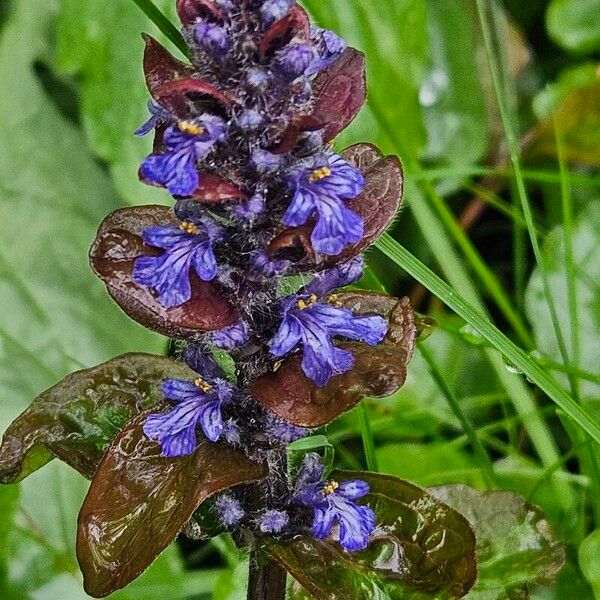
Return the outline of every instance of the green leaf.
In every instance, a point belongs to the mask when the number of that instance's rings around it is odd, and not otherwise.
[[[169,358],[142,354],[129,354],[111,360],[97,367],[76,372],[37,397],[26,411],[15,420],[5,433],[0,448],[0,482],[9,483],[20,481],[56,456],[74,468],[86,477],[91,479],[105,451],[120,428],[139,412],[164,400],[160,385],[163,380],[170,378],[193,379],[196,374],[184,364]]]
[[[476,576],[475,549],[475,538],[469,525],[459,513],[435,499],[425,491],[405,481],[392,477],[369,473],[335,472],[332,477],[337,480],[360,478],[369,483],[371,491],[366,500],[376,513],[378,528],[368,548],[359,553],[346,553],[333,541],[320,541],[308,536],[288,541],[265,540],[265,551],[281,564],[317,600],[371,600],[376,597],[388,600],[462,597],[474,585]]]
[[[156,35],[155,26],[133,1],[127,0],[104,3],[100,11],[97,0],[61,0],[58,24],[58,33],[55,65],[60,74],[80,78],[79,97],[83,123],[91,148],[108,164],[114,184],[120,195],[131,204],[167,203],[168,199],[166,192],[153,189],[139,182],[137,176],[139,164],[151,150],[151,140],[134,138],[133,132],[147,119],[146,105],[149,98],[141,65],[144,46],[140,33],[147,31]],[[155,5],[173,21],[177,22],[174,0],[159,0]]]
[[[477,544],[478,582],[467,598],[475,600],[497,600],[516,597],[529,598],[528,592],[539,584],[551,584],[564,565],[566,551],[537,507],[528,504],[518,495],[508,492],[483,492],[464,485],[454,485],[434,488],[431,493],[441,501],[451,506],[466,517],[475,531]]]
[[[575,220],[573,234],[573,257],[576,268],[576,294],[578,311],[580,350],[580,361],[577,367],[597,373],[600,351],[600,289],[597,284],[600,279],[600,200],[589,198],[587,207]],[[564,240],[564,228],[560,226],[552,231],[547,237],[542,250],[551,290],[561,328],[570,356],[573,356],[572,330],[569,318],[569,295]],[[533,273],[528,285],[526,297],[526,311],[534,332],[537,346],[544,354],[556,361],[562,363],[559,347],[554,334],[547,300],[543,292],[540,272],[537,268]],[[592,382],[580,381],[580,395],[586,400],[585,404],[596,418],[600,419],[600,386]]]
[[[195,453],[189,456],[170,458],[162,457],[160,445],[144,436],[142,427],[148,415],[148,411],[139,414],[125,426],[110,446],[97,470],[81,510],[78,521],[77,554],[87,592],[96,597],[102,597],[123,587],[138,577],[177,536],[199,506],[212,495],[236,485],[256,481],[266,476],[266,466],[249,460],[245,455],[227,445],[201,440]]]
[[[567,50],[578,53],[590,53],[600,49],[600,0],[553,0],[547,10],[546,21],[548,32],[555,42]]]
[[[597,529],[584,539],[579,548],[579,564],[582,572],[593,588],[596,599],[600,598],[600,530]]]

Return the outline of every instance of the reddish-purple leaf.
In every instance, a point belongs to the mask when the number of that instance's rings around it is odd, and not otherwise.
[[[366,83],[364,54],[352,48],[347,48],[338,60],[331,66],[316,77],[313,86],[313,95],[314,103],[311,115],[325,127],[324,135],[325,142],[331,140],[350,124],[362,107],[366,99]]]
[[[194,373],[184,364],[169,358],[144,354],[127,354],[95,367],[73,373],[56,385],[39,395],[33,402],[9,427],[4,435],[0,449],[0,483],[12,483],[22,480],[56,456],[87,477],[91,479],[105,451],[120,428],[141,411],[164,400],[160,385],[165,378],[194,378]]]
[[[181,21],[184,26],[188,26],[193,25],[198,18],[202,18],[211,17],[222,21],[226,17],[220,7],[211,0],[177,0],[177,11]]]
[[[351,164],[358,167],[364,173],[366,184],[363,193],[355,199],[348,201],[347,206],[361,217],[364,223],[364,236],[358,244],[347,248],[338,256],[318,256],[306,250],[310,243],[310,236],[314,227],[314,222],[298,228],[286,228],[272,240],[269,246],[269,252],[274,255],[286,252],[306,257],[306,269],[314,269],[315,263],[319,269],[324,269],[346,261],[362,252],[381,235],[393,220],[399,209],[403,194],[403,170],[399,159],[394,156],[383,156],[375,146],[368,144],[356,144],[343,151],[342,156]]]
[[[211,174],[201,174],[201,183],[198,189],[194,192],[193,197],[198,200],[208,203],[218,204],[232,199],[241,200],[245,200],[249,198],[245,193],[233,184],[229,182],[217,175]]]
[[[275,22],[267,31],[262,38],[259,45],[259,55],[261,59],[278,47],[295,37],[305,39],[310,36],[310,22],[306,11],[296,4],[283,18]]]
[[[141,574],[178,535],[200,505],[212,495],[237,485],[251,483],[266,476],[266,466],[251,461],[243,454],[227,445],[201,440],[195,453],[186,457],[166,458],[161,455],[160,445],[144,436],[142,427],[150,411],[138,415],[125,426],[108,450],[99,466],[81,510],[78,522],[77,555],[84,578],[85,591],[95,597],[104,597],[128,584]]]
[[[220,90],[213,85],[197,77],[190,76],[168,81],[155,89],[154,93],[157,100],[164,107],[174,112],[181,118],[186,118],[189,112],[186,102],[186,97],[202,97],[221,107],[225,106],[230,106],[233,100],[230,95]]]
[[[192,67],[178,60],[169,53],[162,45],[149,35],[144,34],[144,39],[146,44],[143,63],[147,87],[154,99],[158,102],[159,98],[156,92],[158,88],[171,81],[192,75],[193,71]],[[181,99],[173,99],[170,106],[164,106],[179,114],[185,114],[185,102]]]
[[[314,600],[371,600],[375,598],[413,599],[436,598],[454,599],[464,597],[474,585],[477,577],[476,542],[475,536],[468,522],[460,513],[417,486],[397,478],[379,474],[343,471],[333,473],[331,477],[337,481],[356,479],[364,480],[369,484],[370,492],[365,500],[375,512],[377,528],[367,549],[361,552],[351,553],[343,551],[337,542],[298,536],[291,540],[264,540],[264,550],[288,571],[310,594]],[[302,594],[292,597],[307,598]]]
[[[168,309],[160,304],[150,289],[136,284],[131,278],[135,260],[139,256],[160,254],[160,250],[145,245],[141,237],[142,232],[146,227],[179,223],[169,208],[161,206],[142,206],[120,209],[108,216],[102,224],[90,252],[90,261],[95,273],[104,281],[111,296],[128,315],[145,326],[167,336],[189,338],[200,332],[216,330],[231,324],[237,319],[237,312],[219,292],[213,284],[202,281],[191,271],[192,298],[182,306]]]
[[[351,370],[335,377],[323,388],[318,388],[302,371],[300,354],[289,358],[274,372],[259,378],[251,384],[250,391],[260,404],[280,417],[302,427],[318,427],[327,423],[354,407],[364,397],[385,397],[397,391],[405,382],[407,366],[413,354],[416,335],[414,316],[408,299],[398,300],[385,295],[366,292],[340,293],[334,299],[357,314],[379,314],[389,319],[389,331],[384,341],[376,347],[357,342],[347,342],[338,345],[354,353],[355,363]]]

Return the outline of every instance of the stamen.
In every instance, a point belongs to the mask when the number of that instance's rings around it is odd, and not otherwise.
[[[323,491],[326,495],[330,495],[334,493],[339,487],[339,483],[333,480],[329,482],[324,486]]]
[[[192,135],[200,135],[204,133],[204,128],[197,124],[193,122],[189,121],[185,121],[181,120],[183,121],[178,121],[177,125],[180,131]]]
[[[304,310],[312,306],[316,303],[318,299],[317,295],[313,294],[311,294],[308,300],[301,299],[297,301],[296,305],[298,309],[303,310]]]
[[[213,391],[213,386],[201,378],[200,377],[194,380],[194,384],[205,393],[209,393]]]
[[[328,302],[337,308],[343,308],[343,303],[339,300],[339,296],[336,294],[332,294],[328,296]]]
[[[284,361],[283,360],[279,360],[275,362],[273,366],[273,372],[277,372],[281,367]]]
[[[195,235],[199,233],[199,228],[195,225],[193,223],[187,222],[183,222],[179,225],[180,229],[189,234]]]
[[[330,176],[333,173],[329,167],[323,167],[313,171],[309,177],[309,181],[312,183],[317,182]]]

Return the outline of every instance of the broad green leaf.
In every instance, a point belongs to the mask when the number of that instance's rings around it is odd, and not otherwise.
[[[264,545],[265,551],[281,564],[317,600],[370,600],[377,598],[388,600],[423,600],[427,598],[460,598],[475,584],[476,572],[474,534],[467,522],[459,513],[434,498],[425,491],[405,481],[396,478],[370,473],[336,472],[332,478],[339,480],[359,478],[367,481],[372,489],[366,500],[376,513],[378,527],[368,548],[359,553],[346,553],[336,542],[304,537],[286,541],[265,540]]]
[[[225,444],[214,444],[202,438],[195,453],[189,456],[170,458],[162,457],[160,445],[144,436],[142,427],[148,415],[149,410],[133,418],[121,431],[107,451],[97,470],[81,510],[78,521],[77,554],[87,592],[96,597],[102,597],[123,587],[138,577],[177,536],[199,506],[212,495],[236,485],[255,481],[265,477],[266,466],[252,461],[240,452]]]
[[[580,349],[578,367],[596,374],[598,370],[598,358],[600,354],[600,289],[597,284],[600,279],[600,201],[591,198],[587,207],[581,213],[575,222],[573,234],[573,251],[576,268],[576,294],[578,310]],[[560,325],[569,352],[569,356],[573,356],[572,328],[569,317],[569,296],[567,286],[568,282],[564,248],[564,231],[561,225],[547,236],[543,251],[545,265]],[[540,271],[536,269],[529,282],[526,297],[526,306],[527,314],[533,328],[537,346],[543,353],[558,362],[562,362],[559,347],[553,329],[548,304],[544,295]],[[580,381],[581,393],[587,405],[596,417],[600,419],[600,386],[592,382]]]
[[[600,0],[553,0],[548,7],[546,22],[549,33],[553,40],[566,49],[578,53],[590,53],[600,49]]]
[[[140,140],[132,134],[148,115],[146,108],[149,95],[145,85],[142,64],[144,44],[141,38],[141,32],[157,33],[155,27],[131,0],[102,3],[101,8],[97,0],[61,0],[57,33],[56,66],[60,74],[78,77],[81,81],[80,92],[80,106],[83,123],[91,148],[108,164],[116,188],[122,197],[131,204],[144,204],[169,201],[166,192],[153,189],[139,182],[137,176],[139,164],[151,150],[151,140],[147,138]],[[155,4],[176,23],[175,0],[158,0]]]
[[[0,482],[9,483],[21,480],[56,456],[64,461],[88,478],[92,477],[105,451],[120,428],[138,413],[162,401],[161,382],[169,378],[193,379],[195,375],[185,364],[169,358],[142,354],[129,354],[111,360],[99,366],[74,373],[37,397],[5,432],[0,450]]]
[[[431,493],[441,501],[451,506],[466,517],[475,531],[477,543],[478,580],[475,587],[466,597],[473,600],[501,600],[514,597],[527,598],[529,592],[539,584],[550,584],[565,564],[565,549],[553,533],[550,525],[538,509],[528,504],[518,495],[508,492],[482,492],[464,485],[455,485],[434,488]]]
[[[475,163],[486,154],[488,143],[488,132],[487,113],[482,83],[478,78],[477,51],[471,2],[467,0],[436,0],[427,4],[427,18],[429,45],[429,63],[426,77],[421,86],[419,96],[428,133],[425,152],[426,158],[463,166]]]

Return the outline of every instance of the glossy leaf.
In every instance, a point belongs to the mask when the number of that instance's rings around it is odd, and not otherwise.
[[[315,224],[309,224],[301,227],[285,229],[270,242],[269,251],[273,254],[294,251],[307,259],[306,269],[313,269],[316,261],[320,269],[328,268],[349,259],[363,251],[380,236],[390,224],[398,212],[402,200],[404,180],[402,166],[399,159],[393,156],[383,156],[377,148],[370,144],[356,144],[343,151],[342,156],[351,164],[359,168],[365,176],[366,184],[364,191],[357,198],[347,202],[347,206],[361,217],[364,223],[364,235],[359,243],[346,249],[339,256],[316,257],[309,240]]]
[[[589,85],[575,89],[563,99],[554,110],[553,114],[541,123],[534,131],[534,137],[528,150],[529,156],[533,157],[541,155],[556,157],[556,145],[554,125],[554,118],[560,128],[564,143],[566,157],[570,161],[593,166],[600,166],[600,147],[597,142],[600,137],[600,80]]]
[[[174,540],[199,506],[213,494],[239,484],[253,482],[266,475],[265,466],[251,461],[238,451],[224,444],[215,444],[203,439],[192,456],[165,459],[161,454],[160,445],[143,435],[142,427],[150,411],[138,415],[127,424],[109,448],[96,473],[79,515],[77,555],[83,573],[86,592],[95,597],[103,597],[126,585],[140,575],[165,548]]]
[[[538,508],[527,503],[517,494],[501,491],[484,492],[464,485],[452,485],[435,488],[430,492],[438,499],[463,514],[470,523],[477,537],[477,558],[479,574],[477,584],[468,597],[474,599],[499,600],[511,597],[527,598],[536,585],[550,585],[565,564],[565,550],[563,545],[555,536],[550,525]]]
[[[398,300],[384,295],[364,292],[338,294],[336,299],[356,314],[367,314],[376,313],[389,318],[390,328],[384,341],[375,347],[355,342],[341,343],[340,347],[350,350],[354,354],[355,363],[351,370],[335,377],[323,388],[318,388],[303,372],[300,365],[302,357],[295,355],[288,359],[274,372],[259,378],[250,385],[250,392],[264,407],[298,426],[313,427],[324,425],[355,406],[365,396],[388,396],[400,388],[405,381],[407,365],[413,353],[416,334],[413,314],[408,299]]]
[[[376,597],[394,600],[424,600],[428,598],[459,598],[464,596],[474,584],[476,579],[475,536],[466,519],[459,513],[416,486],[397,478],[371,473],[337,472],[331,476],[338,481],[358,478],[368,482],[371,489],[366,501],[376,513],[377,527],[369,546],[365,551],[354,553],[344,552],[337,542],[316,540],[308,536],[288,541],[265,541],[265,550],[276,560],[317,600],[371,600]]]
[[[365,102],[366,94],[365,58],[362,53],[352,48],[347,48],[338,60],[331,66],[316,77],[313,84],[313,109],[311,115],[324,126],[324,140],[328,141],[334,138],[353,121]]]
[[[179,337],[190,337],[195,333],[219,329],[231,324],[236,320],[236,312],[211,283],[203,282],[192,273],[192,298],[182,306],[170,309],[163,307],[156,299],[150,289],[138,285],[131,280],[135,258],[144,255],[151,255],[159,250],[145,246],[141,237],[142,232],[146,227],[176,223],[175,215],[165,206],[146,206],[120,209],[108,216],[102,224],[90,252],[91,264],[96,274],[104,281],[111,296],[128,315],[146,327],[168,336]]]
[[[56,456],[77,470],[87,478],[91,478],[106,449],[119,429],[137,413],[163,400],[160,383],[165,378],[193,378],[195,373],[182,363],[169,358],[142,354],[129,354],[111,360],[99,366],[71,374],[58,384],[38,396],[29,407],[10,426],[4,435],[0,449],[0,483],[11,483],[21,480]]]

